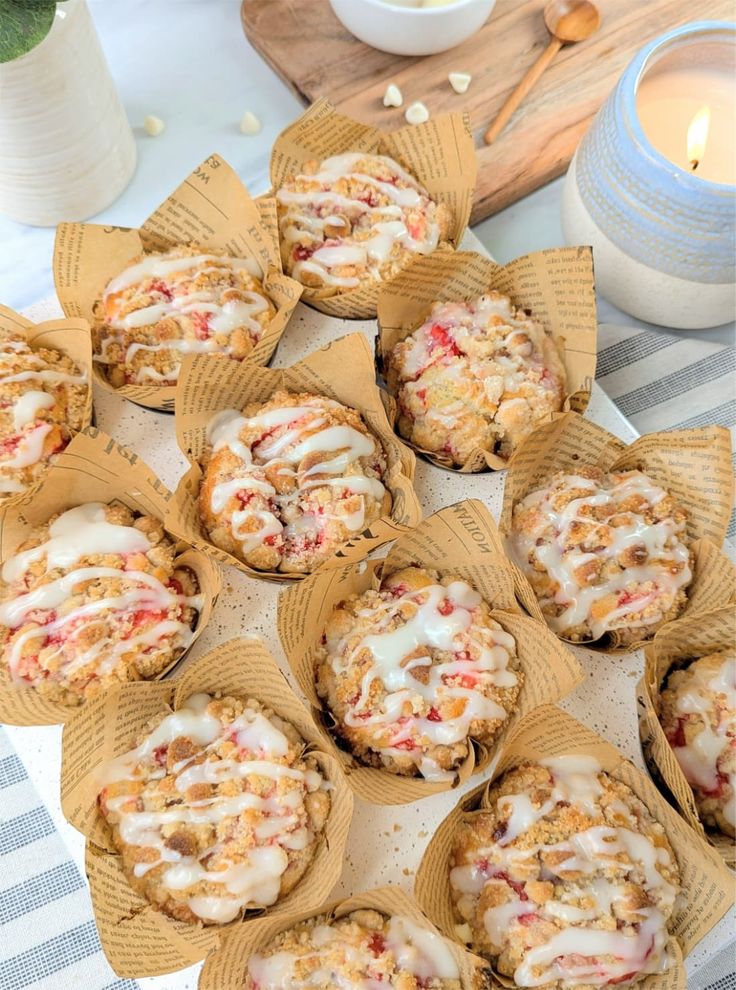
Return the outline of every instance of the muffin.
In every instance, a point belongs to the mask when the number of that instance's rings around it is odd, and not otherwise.
[[[521,987],[543,986],[549,990],[574,990],[615,984],[629,986],[668,965],[668,928],[680,886],[678,865],[663,828],[628,787],[601,770],[596,760],[587,756],[566,756],[524,763],[508,771],[493,784],[483,809],[468,815],[455,834],[450,856],[450,888],[460,936],[493,962],[498,972]]]
[[[190,646],[197,615],[202,606],[196,575],[189,569],[176,566],[176,548],[155,517],[136,514],[120,502],[83,504],[56,515],[35,530],[2,565],[0,593],[0,640],[3,662],[14,684],[35,689],[46,700],[76,706],[118,682],[155,678]]]
[[[704,824],[732,837],[736,836],[736,653],[730,651],[705,656],[695,660],[685,668],[670,672],[659,699],[659,718],[674,754],[692,790],[700,818]]]
[[[490,746],[513,711],[523,679],[513,638],[491,617],[490,608],[474,588],[458,577],[411,565],[388,576],[377,590],[370,590],[341,602],[331,615],[316,657],[316,687],[335,721],[334,729],[358,760],[370,766],[430,780],[448,779],[469,754],[472,739]]]
[[[336,988],[361,988],[380,987],[384,990],[462,990],[459,969],[452,954],[441,937],[401,915],[388,917],[373,909],[360,909],[336,919],[323,915],[306,920],[279,934],[248,960],[243,990],[299,990],[332,990]]]
[[[691,556],[686,529],[687,514],[672,495],[639,470],[604,472],[594,467],[580,466],[574,474],[556,473],[545,487],[535,490],[514,506],[510,542],[511,553],[530,582],[549,627],[560,637],[574,642],[596,640],[611,634],[618,646],[652,637],[658,628],[676,617],[686,605],[686,588],[692,579]]]
[[[446,204],[434,202],[422,185],[398,163],[389,157],[361,152],[352,152],[304,164],[302,173],[288,177],[276,194],[283,270],[308,288],[320,290],[322,298],[367,285],[385,281],[407,266],[415,255],[430,253],[451,235],[453,214]]]
[[[493,291],[472,301],[435,303],[426,321],[392,349],[387,358],[387,383],[400,408],[397,424],[400,434],[421,449],[450,459],[455,466],[462,466],[478,448],[507,459],[537,424],[562,408],[566,389],[566,372],[551,333],[500,293]]]
[[[32,350],[23,336],[0,328],[0,501],[26,490],[38,480],[48,467],[53,457],[67,446],[72,432],[83,429],[89,385],[86,372],[80,370],[70,358],[53,349],[43,348]]]
[[[110,384],[116,389],[126,384],[168,386],[176,384],[182,358],[187,353],[220,353],[241,361],[250,353],[277,311],[264,289],[258,264],[253,260],[230,257],[223,252],[190,246],[176,248],[168,252],[141,255],[108,283],[95,309],[96,323],[93,329],[94,360],[101,365]]]
[[[196,694],[174,712],[161,715],[138,740],[135,748],[105,765],[100,773],[98,802],[122,857],[122,868],[133,889],[168,916],[187,923],[225,924],[249,910],[270,907],[294,888],[308,869],[320,841],[330,807],[330,798],[314,757],[303,755],[306,744],[295,728],[256,701]]]
[[[255,569],[307,574],[334,555],[338,548],[389,510],[392,499],[381,481],[387,468],[384,452],[356,410],[319,395],[278,391],[267,402],[250,404],[241,413],[228,409],[214,418],[207,429],[209,442],[199,497],[199,511],[204,527],[213,543]]]

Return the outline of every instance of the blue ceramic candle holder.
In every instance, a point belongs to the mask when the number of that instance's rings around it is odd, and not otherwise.
[[[597,287],[608,300],[637,318],[663,326],[696,329],[718,325],[734,318],[736,305],[736,186],[710,182],[682,169],[658,152],[644,134],[637,112],[637,88],[649,69],[667,54],[683,46],[725,43],[736,47],[736,24],[704,21],[687,24],[651,41],[634,57],[584,137],[568,170],[563,197],[562,220],[567,243],[593,245]]]

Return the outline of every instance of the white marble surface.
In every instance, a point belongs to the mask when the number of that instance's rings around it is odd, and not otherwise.
[[[117,201],[94,219],[98,222],[137,226],[198,163],[215,150],[234,166],[255,195],[268,189],[268,159],[273,138],[302,110],[300,102],[251,48],[240,27],[240,0],[127,0],[122,17],[121,5],[108,0],[89,0],[93,18],[138,142],[139,164],[130,186]],[[501,263],[533,250],[563,244],[559,215],[561,184],[558,180],[479,225],[475,233]],[[26,227],[0,217],[0,302],[19,310],[53,293],[50,267],[54,230]],[[601,300],[599,313],[601,322],[645,326]],[[248,138],[239,132],[239,120],[248,108],[264,122],[260,134]],[[734,324],[716,330],[691,332],[689,336],[733,344]],[[142,126],[145,115],[154,113],[166,122],[166,131],[157,138],[147,137]]]

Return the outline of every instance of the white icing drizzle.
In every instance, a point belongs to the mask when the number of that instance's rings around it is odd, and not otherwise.
[[[20,431],[24,426],[35,422],[39,412],[43,409],[54,408],[55,400],[53,396],[45,392],[37,390],[31,390],[22,394],[16,401],[13,408],[13,417],[15,429]]]
[[[305,272],[318,275],[324,284],[340,288],[356,287],[361,280],[354,274],[341,274],[335,270],[347,266],[367,270],[373,279],[380,280],[382,267],[389,259],[396,244],[414,253],[426,254],[434,250],[439,242],[439,225],[429,220],[423,237],[415,236],[408,221],[409,211],[420,210],[425,213],[431,206],[431,200],[416,179],[391,158],[363,153],[346,153],[328,158],[321,163],[320,171],[314,175],[298,174],[290,184],[279,189],[275,197],[286,212],[280,222],[281,236],[289,245],[307,239],[313,249],[309,256],[296,261],[291,271],[297,280]],[[390,201],[387,205],[377,205],[346,195],[346,180],[367,185]],[[380,163],[393,181],[384,181],[360,171],[357,166],[367,159]],[[290,186],[297,183],[310,185],[309,191],[298,191]]]
[[[337,515],[310,513],[293,518],[286,526],[283,521],[283,508],[294,505],[299,492],[279,493],[267,479],[273,470],[296,477],[299,490],[304,493],[323,486],[342,489],[352,494],[382,499],[386,490],[379,480],[347,473],[359,458],[371,456],[376,450],[376,442],[371,437],[347,425],[327,425],[324,413],[324,403],[339,408],[340,404],[329,400],[320,400],[321,404],[279,407],[245,418],[237,410],[225,410],[212,419],[206,433],[214,454],[227,447],[239,460],[236,477],[219,483],[212,488],[209,505],[213,513],[222,513],[230,498],[239,495],[241,503],[254,494],[265,496],[268,502],[267,508],[261,501],[252,506],[247,504],[231,513],[232,534],[240,544],[243,555],[247,555],[271,537],[282,536],[288,542],[297,541],[303,533],[316,532],[330,519],[338,519],[351,532],[361,531],[365,518],[365,499],[356,512]],[[263,436],[249,447],[238,438],[243,429],[262,431]],[[298,470],[302,461],[315,452],[324,452],[325,457],[305,470]]]
[[[41,423],[29,432],[24,433],[12,454],[8,457],[3,457],[0,461],[0,467],[5,468],[21,469],[37,463],[42,458],[45,439],[53,429],[53,423]]]
[[[111,353],[112,347],[122,347],[124,355],[123,361],[136,383],[154,382],[158,384],[177,380],[180,364],[174,363],[173,369],[162,373],[150,365],[142,365],[132,373],[132,361],[138,352],[221,353],[234,354],[234,348],[226,341],[236,329],[245,328],[254,342],[261,338],[263,327],[256,317],[269,310],[269,302],[261,293],[254,291],[241,291],[243,298],[221,301],[223,286],[217,285],[191,292],[187,277],[198,269],[203,273],[227,270],[243,270],[260,279],[263,275],[256,260],[204,254],[179,257],[175,252],[169,255],[151,254],[127,268],[109,282],[103,295],[106,327],[119,333],[106,333],[102,339],[100,353],[93,356],[96,362],[107,364],[120,362]],[[168,339],[153,343],[131,341],[127,331],[154,325],[167,317],[178,318],[199,318],[207,324],[205,337]],[[141,282],[145,283],[155,278],[163,283],[165,295],[155,287],[145,290],[160,295],[160,300],[120,316],[118,295]],[[168,284],[165,279],[184,275],[185,279],[175,278]]]
[[[46,436],[53,430],[53,423],[41,418],[42,411],[54,409],[57,401],[55,394],[68,385],[81,385],[86,383],[88,377],[83,373],[77,375],[54,370],[22,340],[5,340],[0,341],[0,387],[16,384],[36,383],[47,387],[27,389],[14,396],[9,411],[15,433],[5,437],[5,445],[0,454],[0,472],[7,470],[21,471],[37,464],[43,459]],[[0,492],[7,494],[24,491],[26,486],[18,480],[0,474]]]
[[[245,259],[206,254],[172,257],[165,254],[153,254],[148,255],[135,264],[127,267],[123,272],[111,279],[106,288],[106,295],[121,292],[144,279],[155,278],[164,279],[171,275],[204,267],[209,261],[218,264],[226,263],[234,269],[243,269],[256,277],[262,277],[262,272],[255,259]]]
[[[275,721],[249,706],[227,725],[207,709],[212,697],[202,694],[192,696],[183,706],[163,719],[138,747],[104,765],[98,778],[106,813],[117,825],[121,839],[127,844],[154,850],[159,858],[136,864],[135,873],[139,878],[160,865],[167,865],[160,878],[161,887],[177,892],[203,883],[216,885],[217,893],[194,893],[185,900],[192,912],[203,921],[220,924],[230,922],[246,908],[271,906],[279,897],[282,876],[289,864],[289,852],[305,849],[313,837],[304,806],[305,795],[325,787],[322,776],[314,770],[300,770],[278,761],[287,759],[290,743]],[[165,776],[160,755],[178,737],[186,737],[198,746],[197,752],[167,770],[175,776],[175,791],[182,795],[195,784],[225,785],[226,793],[214,793],[210,797],[173,804],[160,811],[140,810],[134,791],[111,797],[106,792],[114,784],[151,780]],[[203,853],[185,855],[167,846],[164,831],[168,825],[212,825],[218,836]],[[253,823],[254,845],[237,851],[238,862],[230,857],[224,821],[246,814]],[[220,759],[217,750],[224,740],[232,740],[238,746],[238,758]],[[250,778],[269,778],[275,784],[264,797],[250,788]],[[286,777],[298,786],[280,790],[278,785]],[[238,780],[241,786],[234,794],[231,783]],[[210,870],[204,860],[214,860],[216,868]]]
[[[436,979],[458,980],[460,976],[453,954],[441,937],[404,916],[391,916],[385,935],[366,930],[359,935],[369,943],[366,948],[356,943],[355,933],[343,928],[340,922],[315,924],[309,931],[306,944],[300,939],[299,953],[286,950],[253,954],[248,962],[248,974],[259,990],[323,990],[328,987],[338,990],[390,990],[397,985],[395,979],[408,972],[424,983]]]
[[[129,613],[174,611],[178,616],[185,607],[202,608],[201,596],[185,596],[168,587],[152,574],[122,567],[98,566],[74,566],[83,558],[97,555],[116,554],[124,557],[149,551],[151,544],[145,533],[135,527],[108,522],[103,503],[87,503],[62,513],[49,527],[49,538],[40,545],[8,557],[2,568],[2,577],[15,593],[0,605],[0,623],[12,631],[27,625],[27,629],[11,638],[5,648],[5,659],[13,679],[21,683],[28,679],[22,668],[27,644],[38,640],[37,652],[43,649],[46,667],[54,671],[51,679],[67,679],[87,665],[94,664],[96,675],[102,677],[115,669],[125,654],[143,653],[167,640],[172,649],[184,650],[191,643],[193,634],[189,625],[174,618],[161,619],[141,632],[116,641],[99,637],[85,651],[76,651],[75,639],[114,613],[122,617]],[[87,583],[109,578],[123,583],[123,590],[116,596],[91,599],[59,615],[57,611]],[[66,570],[66,574],[40,582],[41,578],[59,570]],[[45,570],[39,575],[36,566],[42,560]]]
[[[558,616],[547,615],[545,619],[554,631],[561,633],[584,622],[588,623],[595,639],[609,631],[630,625],[631,617],[636,615],[636,625],[650,625],[660,621],[664,611],[669,609],[678,590],[685,587],[692,578],[688,548],[683,541],[686,533],[685,522],[676,523],[672,517],[648,524],[640,512],[619,512],[620,524],[615,526],[597,522],[586,510],[599,506],[615,506],[630,495],[642,496],[651,508],[664,499],[668,494],[640,471],[628,471],[614,478],[604,488],[596,481],[577,475],[564,475],[555,480],[554,487],[531,492],[518,506],[522,509],[536,508],[536,525],[530,525],[532,513],[524,514],[524,532],[515,523],[509,543],[516,561],[526,573],[533,574],[533,561],[538,561],[558,586],[553,596],[540,598],[541,608],[552,604],[565,607]],[[642,548],[646,553],[646,561],[640,565],[623,567],[612,576],[596,584],[586,584],[576,574],[576,570],[592,560],[613,561],[623,552],[632,548]],[[595,545],[591,550],[578,545],[573,533],[580,524],[592,526],[595,532],[602,525],[611,541],[599,546],[596,534],[585,540]],[[591,610],[596,603],[612,593],[617,596],[617,605],[603,616],[593,617]],[[574,499],[558,510],[552,505],[552,497],[574,489],[581,489],[590,493]],[[656,606],[648,616],[637,614],[651,606]]]
[[[453,581],[446,587],[436,583],[395,597],[388,592],[376,606],[362,606],[357,615],[369,619],[376,633],[364,636],[355,646],[351,635],[327,644],[332,669],[338,679],[360,662],[366,650],[372,658],[355,699],[348,706],[344,722],[353,728],[390,727],[395,729],[390,745],[376,750],[386,756],[411,755],[424,778],[437,779],[447,775],[425,752],[427,745],[449,745],[466,740],[473,720],[505,720],[507,711],[479,690],[483,682],[500,687],[514,687],[519,680],[508,665],[515,648],[514,638],[501,629],[488,627],[474,621],[474,611],[483,599],[466,581]],[[443,701],[462,699],[462,713],[442,720],[439,709]],[[371,686],[379,678],[386,693],[377,708],[370,708]],[[393,630],[389,628],[410,606],[414,609],[411,617]],[[451,652],[452,658],[432,663],[431,651]],[[462,682],[446,683],[455,676],[473,684],[465,687]],[[422,667],[421,681],[412,673]],[[416,741],[417,736],[428,741],[420,747]],[[413,713],[406,715],[407,705]],[[428,714],[421,714],[429,706]]]
[[[723,816],[731,826],[736,827],[736,769],[725,769],[734,763],[728,758],[736,739],[736,656],[726,656],[723,660],[715,676],[711,676],[695,662],[688,669],[689,678],[687,690],[678,693],[675,708],[676,714],[687,720],[688,715],[700,716],[696,723],[698,730],[684,746],[673,745],[673,752],[689,783],[707,796],[711,793],[719,793],[723,784],[727,785],[725,798],[722,802]],[[724,769],[718,769],[721,762]]]
[[[673,866],[668,850],[658,846],[638,830],[636,815],[621,801],[614,808],[627,822],[621,825],[595,824],[559,843],[511,845],[561,803],[573,805],[592,818],[601,816],[598,800],[603,791],[598,775],[602,769],[594,758],[586,756],[563,756],[539,761],[549,770],[553,781],[549,799],[536,808],[527,794],[509,794],[497,799],[497,810],[503,814],[507,829],[490,847],[477,850],[472,861],[451,870],[450,883],[460,904],[473,905],[487,884],[499,884],[510,895],[505,902],[485,910],[482,923],[492,944],[501,952],[515,926],[535,925],[533,948],[528,948],[514,973],[514,983],[521,987],[543,986],[557,981],[561,987],[603,986],[613,982],[628,982],[643,974],[663,971],[669,963],[667,921],[672,912],[678,891],[660,871]],[[645,877],[641,886],[650,903],[631,907],[628,874],[638,870]],[[554,895],[538,904],[527,892],[527,884],[534,879],[554,884]],[[617,905],[630,914],[623,930],[611,930],[609,920]],[[562,927],[540,944],[538,922],[557,921]],[[585,922],[603,923],[600,928]]]

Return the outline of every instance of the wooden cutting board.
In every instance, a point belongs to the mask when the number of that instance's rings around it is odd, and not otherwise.
[[[549,41],[542,15],[545,0],[499,0],[484,28],[463,44],[447,52],[422,58],[396,56],[374,50],[351,36],[332,13],[328,0],[243,0],[242,19],[246,35],[265,60],[306,104],[324,95],[340,110],[362,121],[389,129],[405,125],[403,110],[410,102],[421,99],[433,114],[469,109],[478,148],[479,172],[472,222],[478,221],[502,209],[564,172],[594,113],[603,102],[634,53],[653,37],[689,20],[732,19],[731,0],[601,0],[597,0],[603,18],[600,31],[586,42],[563,48],[494,146],[483,145],[482,134],[512,90]],[[446,77],[450,71],[469,71],[473,77],[468,93],[459,97],[450,87]],[[389,81],[397,83],[404,94],[404,108],[383,108],[382,96]]]

